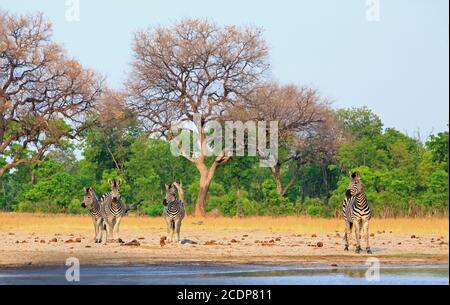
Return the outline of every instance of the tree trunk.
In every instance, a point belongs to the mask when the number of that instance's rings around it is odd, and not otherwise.
[[[206,215],[205,209],[206,201],[209,189],[211,182],[208,178],[208,174],[209,170],[205,173],[200,173],[201,177],[200,178],[200,186],[197,198],[195,212],[195,216],[200,217],[205,217]]]
[[[195,216],[200,217],[206,217],[205,205],[206,207],[206,201],[210,185],[214,176],[215,171],[219,165],[229,159],[225,159],[218,157],[211,167],[208,169],[204,162],[204,158],[200,157],[195,163],[198,170],[200,174],[200,185],[196,203]]]
[[[283,189],[282,185],[280,173],[278,169],[275,169],[275,171],[273,175],[275,179],[276,183],[276,191],[279,196],[283,196],[282,191],[283,193]]]

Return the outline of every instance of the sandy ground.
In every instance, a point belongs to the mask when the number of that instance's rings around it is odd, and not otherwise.
[[[449,241],[448,232],[415,234],[385,230],[373,230],[371,238],[372,255],[354,253],[354,244],[348,253],[344,251],[343,234],[338,229],[313,233],[296,233],[294,228],[274,228],[267,225],[268,229],[247,229],[241,226],[214,227],[214,218],[203,221],[187,218],[185,222],[185,228],[182,232],[182,238],[189,243],[179,244],[174,243],[161,246],[160,238],[167,235],[162,219],[133,218],[133,215],[125,218],[121,227],[121,237],[126,242],[137,240],[139,245],[131,246],[116,244],[95,244],[93,238],[93,228],[88,217],[82,218],[60,217],[61,225],[50,224],[45,226],[39,224],[49,218],[43,217],[30,222],[29,215],[21,225],[20,215],[13,215],[11,220],[6,213],[0,216],[0,268],[30,266],[63,265],[68,257],[77,257],[82,264],[110,265],[114,264],[207,263],[306,265],[316,264],[344,266],[362,264],[370,257],[379,258],[382,264],[412,265],[448,264],[449,250]],[[428,230],[411,228],[411,232],[417,231],[422,232]],[[152,223],[142,228],[138,223]],[[257,227],[264,227],[264,223],[259,223]],[[59,223],[57,219],[52,218],[52,222]]]

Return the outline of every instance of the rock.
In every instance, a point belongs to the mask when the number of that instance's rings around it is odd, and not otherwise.
[[[372,233],[371,232],[370,237],[374,237],[375,235],[376,234]]]
[[[91,248],[91,246],[90,245],[86,245],[85,248]]]
[[[76,242],[72,239],[68,239],[70,240],[66,240],[65,243],[72,243]]]
[[[209,241],[205,242],[205,245],[215,245],[216,243],[216,241],[214,240]]]
[[[318,236],[316,234],[311,234],[313,235],[310,237],[314,238]]]
[[[338,233],[336,233],[336,237],[340,237],[339,238],[342,236]]]
[[[40,240],[40,243],[46,243],[46,241],[44,240]]]
[[[146,238],[144,237],[139,237],[138,240],[144,240]]]
[[[278,241],[281,241],[281,237],[278,237],[274,240]]]
[[[231,239],[231,241],[229,242],[234,243],[238,243],[240,242],[235,239]]]
[[[20,243],[17,239],[15,243],[17,244]]]
[[[415,239],[416,237],[416,235],[411,235],[411,239]]]
[[[26,242],[28,241],[24,240],[20,243],[28,243]]]
[[[82,239],[80,238],[76,238],[74,241],[78,243],[81,243]]]
[[[398,241],[398,245],[401,245],[403,243],[399,242]]]
[[[11,233],[13,232],[9,233],[7,234],[9,235],[15,235],[15,233]]]
[[[243,237],[247,237],[250,236],[246,234],[244,235],[243,236]]]
[[[322,246],[323,248],[323,242],[318,242],[317,245],[317,247],[321,248]]]
[[[332,267],[338,267],[338,265],[336,264],[331,264]]]
[[[57,242],[58,241],[57,238],[53,238],[48,242],[52,243],[53,242]]]
[[[168,239],[167,238],[166,236],[162,236],[160,239],[160,245],[161,247],[165,246],[166,243],[164,242]]]
[[[272,239],[268,242],[271,243],[272,243],[272,244],[276,242],[274,241],[276,240]]]
[[[140,244],[137,240],[134,240],[130,241],[131,242],[121,244],[121,246],[133,246],[137,247],[141,245]]]

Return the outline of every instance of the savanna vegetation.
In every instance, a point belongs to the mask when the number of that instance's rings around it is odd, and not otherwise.
[[[424,141],[407,135],[393,128],[386,128],[380,118],[368,108],[336,109],[313,88],[278,84],[268,79],[268,49],[259,28],[222,27],[205,20],[183,20],[171,27],[158,27],[136,33],[132,46],[134,58],[123,91],[108,89],[105,79],[97,73],[85,68],[51,40],[51,26],[42,15],[17,16],[0,11],[0,209],[7,211],[59,213],[86,213],[81,207],[84,187],[93,186],[99,194],[109,191],[108,178],[122,178],[121,190],[124,200],[130,204],[141,202],[138,213],[154,216],[161,215],[164,183],[182,181],[188,212],[198,215],[246,216],[261,215],[309,215],[315,217],[339,216],[344,192],[349,182],[348,171],[357,170],[361,173],[368,197],[376,215],[384,217],[438,215],[448,215],[448,130],[434,135]],[[279,159],[271,168],[260,167],[261,157],[239,157],[222,148],[214,157],[209,155],[207,122],[227,120],[278,121]],[[198,148],[195,153],[183,152],[181,156],[173,156],[169,143],[175,136],[172,126],[192,130],[188,123],[197,115],[202,119],[193,129],[198,136]]]

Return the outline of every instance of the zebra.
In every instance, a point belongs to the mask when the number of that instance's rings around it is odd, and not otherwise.
[[[99,199],[94,189],[90,187],[85,188],[85,195],[81,207],[85,208],[89,207],[89,214],[91,215],[94,226],[95,232],[95,243],[101,243],[104,231],[106,230],[103,217],[102,216],[102,200]]]
[[[176,197],[177,190],[182,200],[182,194],[183,194],[181,186],[176,183],[172,183],[170,186],[165,184],[166,191],[166,195],[163,201],[164,208],[163,213],[163,217],[166,222],[167,226],[167,231],[169,235],[168,242],[173,242],[175,231],[177,234],[177,242],[180,242],[180,234],[181,224],[186,212],[185,211],[184,202]]]
[[[119,235],[119,227],[122,217],[127,213],[128,209],[127,205],[123,203],[120,192],[121,181],[111,180],[107,180],[111,188],[111,192],[110,192],[102,196],[102,215],[106,223],[107,237],[107,242],[117,242],[121,243],[123,242]]]
[[[368,254],[372,253],[369,242],[369,222],[372,217],[372,212],[369,205],[364,186],[361,180],[361,177],[359,172],[349,174],[351,178],[346,194],[343,205],[343,214],[346,225],[346,229],[344,237],[345,243],[345,250],[348,251],[348,240],[351,234],[352,227],[355,226],[355,234],[357,246],[355,252],[360,253],[362,249],[360,244],[361,232],[362,230],[364,234],[366,243],[366,250]]]

